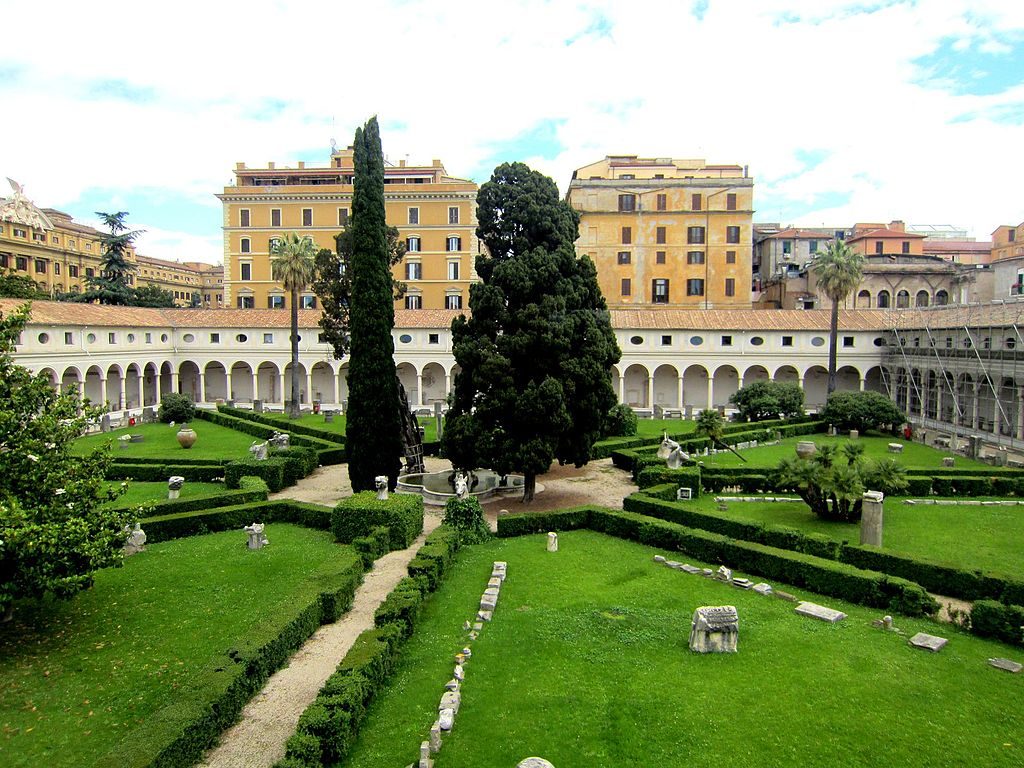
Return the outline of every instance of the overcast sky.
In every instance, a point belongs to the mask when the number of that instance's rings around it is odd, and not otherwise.
[[[378,114],[387,159],[426,163],[439,157],[451,174],[484,182],[499,162],[522,160],[552,176],[564,192],[573,170],[610,154],[694,158],[748,165],[755,182],[755,221],[837,226],[899,218],[911,224],[954,224],[985,240],[996,226],[1024,221],[1024,0],[920,0],[913,2],[818,0],[708,0],[665,2],[573,2],[529,0],[343,0],[295,2],[183,0],[175,3],[0,0],[4,28],[0,56],[0,173],[25,185],[29,199],[94,224],[93,211],[129,210],[131,225],[145,229],[139,252],[166,259],[222,261],[221,205],[214,195],[232,180],[234,163],[327,163],[331,139],[346,147],[357,125]]]

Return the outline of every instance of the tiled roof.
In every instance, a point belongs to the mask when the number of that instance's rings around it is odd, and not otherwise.
[[[893,230],[885,228],[863,232],[853,237],[847,239],[847,242],[853,242],[859,240],[868,238],[875,239],[924,239],[926,235]]]
[[[937,329],[942,328],[962,329],[963,327],[990,326],[998,327],[1024,324],[1024,299],[1009,299],[1003,302],[969,305],[955,305],[925,309],[905,309],[893,312],[890,319],[897,327],[906,329],[921,328]]]
[[[790,227],[766,236],[762,239],[813,239],[820,240],[833,238],[835,230],[825,231],[818,229],[794,228]]]
[[[830,323],[830,310],[700,310],[696,309],[660,310],[651,309],[637,310],[614,309],[610,311],[613,328],[620,329],[750,330],[811,330],[828,331]],[[884,310],[840,310],[840,328],[851,331],[870,331],[888,327]]]
[[[992,243],[988,241],[981,242],[969,241],[933,240],[929,238],[923,244],[923,249],[925,253],[933,252],[940,253],[974,252],[981,253],[987,253],[991,251],[992,247]]]

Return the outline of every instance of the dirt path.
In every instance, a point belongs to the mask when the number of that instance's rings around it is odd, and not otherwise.
[[[287,666],[277,672],[243,710],[240,721],[222,735],[219,744],[208,752],[198,765],[202,768],[268,768],[284,756],[285,744],[295,730],[298,719],[362,631],[372,627],[374,611],[406,572],[406,567],[427,534],[441,523],[441,508],[427,507],[424,532],[409,549],[390,553],[377,561],[356,593],[352,608],[336,623],[323,626],[293,655]],[[546,511],[591,503],[621,509],[624,496],[636,490],[627,473],[616,469],[607,458],[579,469],[554,465],[548,473],[540,477],[535,501],[527,505],[514,498],[494,499],[485,504],[485,513],[493,529],[500,512]],[[294,486],[271,495],[271,499],[285,498],[333,506],[340,498],[352,494],[346,465],[320,468]],[[450,462],[427,456],[426,471],[450,469]]]

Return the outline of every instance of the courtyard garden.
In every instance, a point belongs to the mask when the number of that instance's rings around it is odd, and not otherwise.
[[[172,426],[162,423],[138,424],[104,433],[92,433],[76,440],[76,451],[84,454],[100,446],[111,445],[111,454],[115,460],[129,461],[138,458],[166,458],[170,464],[174,460],[225,460],[245,458],[254,439],[252,435],[196,418],[187,425],[197,433],[197,439],[191,448],[184,450],[177,440],[177,433],[181,425]],[[141,442],[122,442],[119,438],[127,435],[138,435],[143,438]]]
[[[282,429],[288,429],[290,425],[296,424],[336,435],[344,436],[346,432],[346,416],[339,412],[334,413],[330,422],[326,421],[324,414],[303,413],[298,419],[291,419],[286,414],[265,412],[261,416],[271,421],[280,424]],[[432,416],[420,416],[416,418],[420,426],[424,431],[423,440],[427,443],[436,442],[436,419]]]
[[[773,586],[848,613],[848,618],[834,625],[795,615],[792,603],[656,565],[652,555],[681,559],[678,554],[588,531],[561,532],[559,552],[547,552],[542,534],[496,540],[462,550],[446,581],[423,608],[416,631],[403,649],[394,678],[381,689],[350,756],[338,766],[408,765],[437,715],[438,694],[451,674],[451,654],[466,643],[462,620],[473,617],[494,560],[507,561],[509,570],[494,617],[473,643],[455,729],[446,734],[437,765],[513,765],[527,755],[542,755],[557,766],[594,765],[639,766],[692,764],[720,754],[750,766],[805,765],[1019,765],[1024,712],[1008,704],[1018,698],[1019,678],[989,667],[986,659],[1007,654],[1007,647],[922,618],[895,617],[898,634],[872,626],[881,611],[778,584]],[[738,653],[699,655],[687,649],[691,615],[699,605],[736,605],[739,617]],[[911,648],[906,639],[920,630],[950,639],[937,655]]]

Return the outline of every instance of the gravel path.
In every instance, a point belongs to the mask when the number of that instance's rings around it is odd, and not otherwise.
[[[374,611],[406,572],[407,565],[427,534],[441,523],[441,509],[427,506],[423,534],[408,549],[392,552],[377,560],[356,593],[352,608],[338,622],[321,627],[266,684],[244,709],[240,721],[222,734],[219,745],[208,751],[198,766],[202,768],[268,768],[284,756],[285,744],[294,731],[299,717],[337,666],[361,632],[372,627]],[[501,512],[543,511],[591,503],[621,509],[624,496],[636,490],[627,473],[614,468],[608,458],[579,469],[554,465],[538,482],[538,492],[533,502],[527,505],[514,498],[496,499],[485,503],[485,513],[492,527]],[[294,486],[270,496],[329,505],[352,493],[346,465],[320,468]],[[450,462],[427,456],[427,471],[450,469]]]

